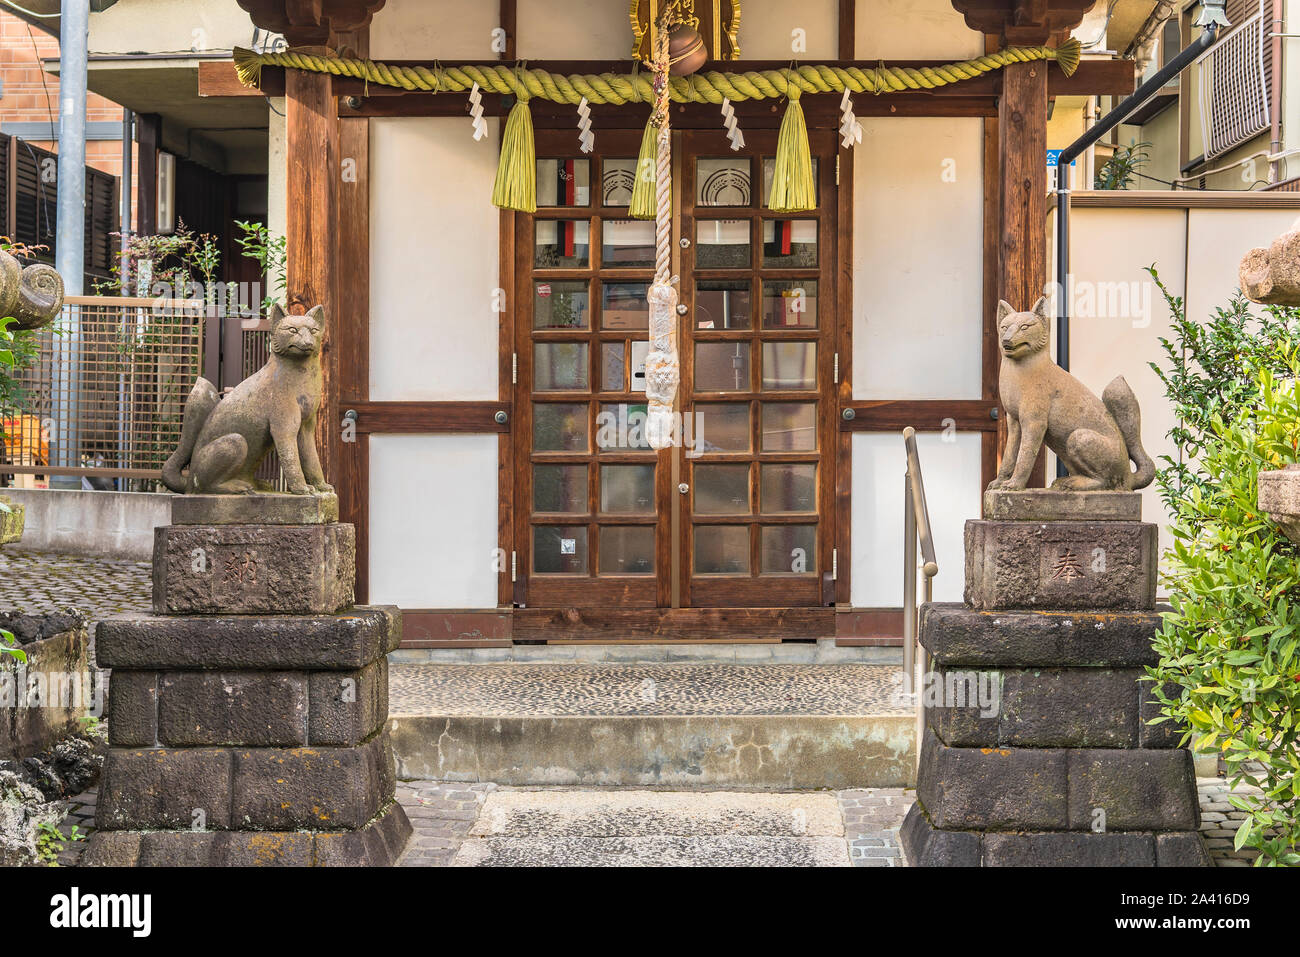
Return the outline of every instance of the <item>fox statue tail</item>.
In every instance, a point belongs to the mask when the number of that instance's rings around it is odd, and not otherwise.
[[[186,479],[182,472],[189,464],[198,439],[203,427],[220,398],[213,384],[199,376],[184,405],[181,436],[179,444],[162,468],[162,482],[175,493],[183,493],[186,488]]]
[[[1123,438],[1129,458],[1136,469],[1128,476],[1128,489],[1133,490],[1144,488],[1152,482],[1155,476],[1155,465],[1142,446],[1140,435],[1140,411],[1137,399],[1127,382],[1122,376],[1117,376],[1103,391],[1101,400],[1114,419]]]

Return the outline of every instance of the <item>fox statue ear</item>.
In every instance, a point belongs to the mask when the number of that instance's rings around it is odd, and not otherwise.
[[[305,314],[314,321],[318,328],[323,330],[325,326],[325,314],[323,304],[319,304],[311,309]]]
[[[1038,299],[1032,310],[1033,314],[1041,320],[1044,324],[1048,324],[1050,318],[1048,312],[1048,299],[1044,296]]]
[[[269,320],[272,331],[276,328],[285,316],[284,308],[278,303],[273,303],[269,313]]]
[[[1015,313],[1015,309],[1008,303],[1004,300],[999,300],[997,308],[997,322],[1000,324],[1007,316]]]

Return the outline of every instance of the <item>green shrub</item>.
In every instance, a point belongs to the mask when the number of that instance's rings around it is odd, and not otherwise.
[[[1248,814],[1236,837],[1236,846],[1258,848],[1260,864],[1300,865],[1300,756],[1297,752],[1300,690],[1300,551],[1257,507],[1257,475],[1300,460],[1300,349],[1289,332],[1297,326],[1294,310],[1270,310],[1263,320],[1252,320],[1240,299],[1203,326],[1185,321],[1181,301],[1169,299],[1175,316],[1175,341],[1164,343],[1170,366],[1159,372],[1182,420],[1174,435],[1178,457],[1166,457],[1159,481],[1171,516],[1172,549],[1165,554],[1165,580],[1172,607],[1154,644],[1160,663],[1149,671],[1164,717],[1184,728],[1194,750],[1220,753],[1232,784],[1244,781],[1262,789],[1262,795],[1234,794],[1229,800]]]

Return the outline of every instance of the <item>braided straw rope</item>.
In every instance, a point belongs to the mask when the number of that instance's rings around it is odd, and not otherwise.
[[[410,91],[465,92],[476,83],[486,92],[535,97],[576,106],[584,96],[591,103],[621,105],[634,102],[649,103],[655,101],[651,74],[559,74],[540,69],[520,69],[510,65],[439,67],[392,65],[373,61],[288,51],[262,54],[236,47],[233,57],[237,73],[244,85],[257,86],[262,66],[276,66],[353,78]],[[1056,61],[1066,75],[1072,75],[1080,62],[1079,41],[1071,39],[1055,49],[1046,47],[1015,47],[956,63],[923,68],[882,66],[866,69],[820,65],[738,73],[710,71],[689,77],[673,77],[667,90],[671,101],[721,104],[724,98],[736,101],[785,97],[792,82],[804,93],[883,93],[934,89],[978,77],[1017,62]]]

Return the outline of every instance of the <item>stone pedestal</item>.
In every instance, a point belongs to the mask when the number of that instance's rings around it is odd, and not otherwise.
[[[171,526],[157,528],[153,570],[155,616],[99,623],[97,638],[98,664],[111,670],[109,744],[99,794],[96,825],[82,861],[95,865],[387,865],[397,860],[412,830],[395,799],[395,769],[386,727],[388,707],[387,654],[400,643],[401,616],[395,607],[353,607],[354,531],[338,522],[334,496],[176,496]],[[271,516],[268,523],[249,523],[262,510]]]
[[[1147,724],[1160,713],[1142,669],[1158,660],[1151,646],[1161,618],[1154,604],[1156,576],[1156,526],[1141,522],[1137,493],[1089,493],[1094,518],[1086,518],[1085,501],[1067,492],[988,493],[984,514],[1007,517],[966,523],[966,604],[929,604],[922,609],[920,640],[932,661],[921,689],[925,718],[915,804],[904,822],[900,839],[913,866],[1189,866],[1210,864],[1201,836],[1192,755],[1176,746],[1180,735],[1169,723]]]

